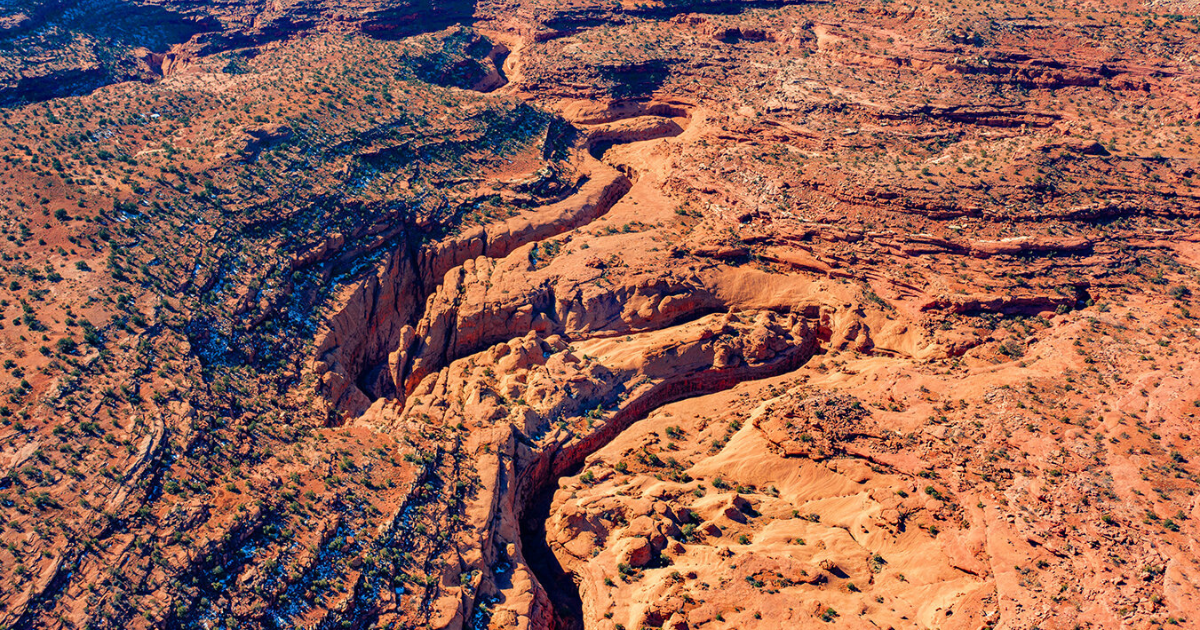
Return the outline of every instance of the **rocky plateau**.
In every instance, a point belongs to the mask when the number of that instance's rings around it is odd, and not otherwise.
[[[1200,6],[1172,0],[927,0],[10,0],[0,16],[0,628],[353,628],[595,630],[764,628],[1200,628],[1200,468],[1200,181]]]

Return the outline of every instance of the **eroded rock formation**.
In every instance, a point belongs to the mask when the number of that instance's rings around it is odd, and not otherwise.
[[[470,628],[1141,627],[1194,624],[1197,359],[1196,45],[1194,7],[1103,2],[1058,5],[843,2],[311,2],[60,1],[11,3],[0,11],[0,209],[0,360],[0,467],[0,623],[6,627]]]

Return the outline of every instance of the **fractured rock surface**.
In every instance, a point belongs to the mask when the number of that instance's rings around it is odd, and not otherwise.
[[[18,0],[0,8],[0,361],[0,626],[16,628],[937,628],[1192,627],[1197,606],[1195,424],[1200,403],[1194,297],[1200,292],[1196,133],[1200,18],[1188,3],[986,3],[524,0],[506,2]]]

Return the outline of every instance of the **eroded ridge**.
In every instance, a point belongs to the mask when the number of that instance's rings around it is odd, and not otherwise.
[[[647,252],[649,258],[599,259],[586,248],[576,253],[562,246],[586,237],[591,221],[547,238],[506,251],[489,251],[450,270],[426,300],[425,311],[415,325],[404,328],[399,348],[389,355],[389,373],[398,396],[380,398],[355,424],[394,434],[418,418],[437,426],[454,427],[469,434],[458,447],[475,475],[465,474],[457,483],[477,483],[477,495],[462,508],[481,524],[472,532],[478,540],[460,552],[463,564],[452,570],[478,577],[458,596],[444,594],[440,606],[473,611],[500,624],[548,623],[555,618],[542,585],[523,552],[522,531],[528,507],[560,477],[660,405],[797,369],[819,349],[821,301],[789,305],[785,297],[808,286],[785,287],[772,304],[770,296],[727,295],[726,283],[753,282],[750,278],[731,279],[715,268],[664,274],[639,270],[669,252]],[[585,151],[602,141],[608,151],[617,143],[650,143],[682,132],[676,121],[653,116],[585,126]],[[622,165],[635,182],[624,191],[636,198],[643,187],[652,190],[653,181]],[[622,196],[605,208],[610,212],[638,202]]]

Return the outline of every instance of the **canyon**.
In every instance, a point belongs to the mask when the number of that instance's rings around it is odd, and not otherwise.
[[[1198,602],[1196,427],[1200,390],[1195,297],[1200,290],[1200,194],[1197,190],[1200,16],[1189,2],[715,1],[18,0],[0,8],[0,394],[0,626],[11,628],[509,628],[534,629],[1191,627]]]

